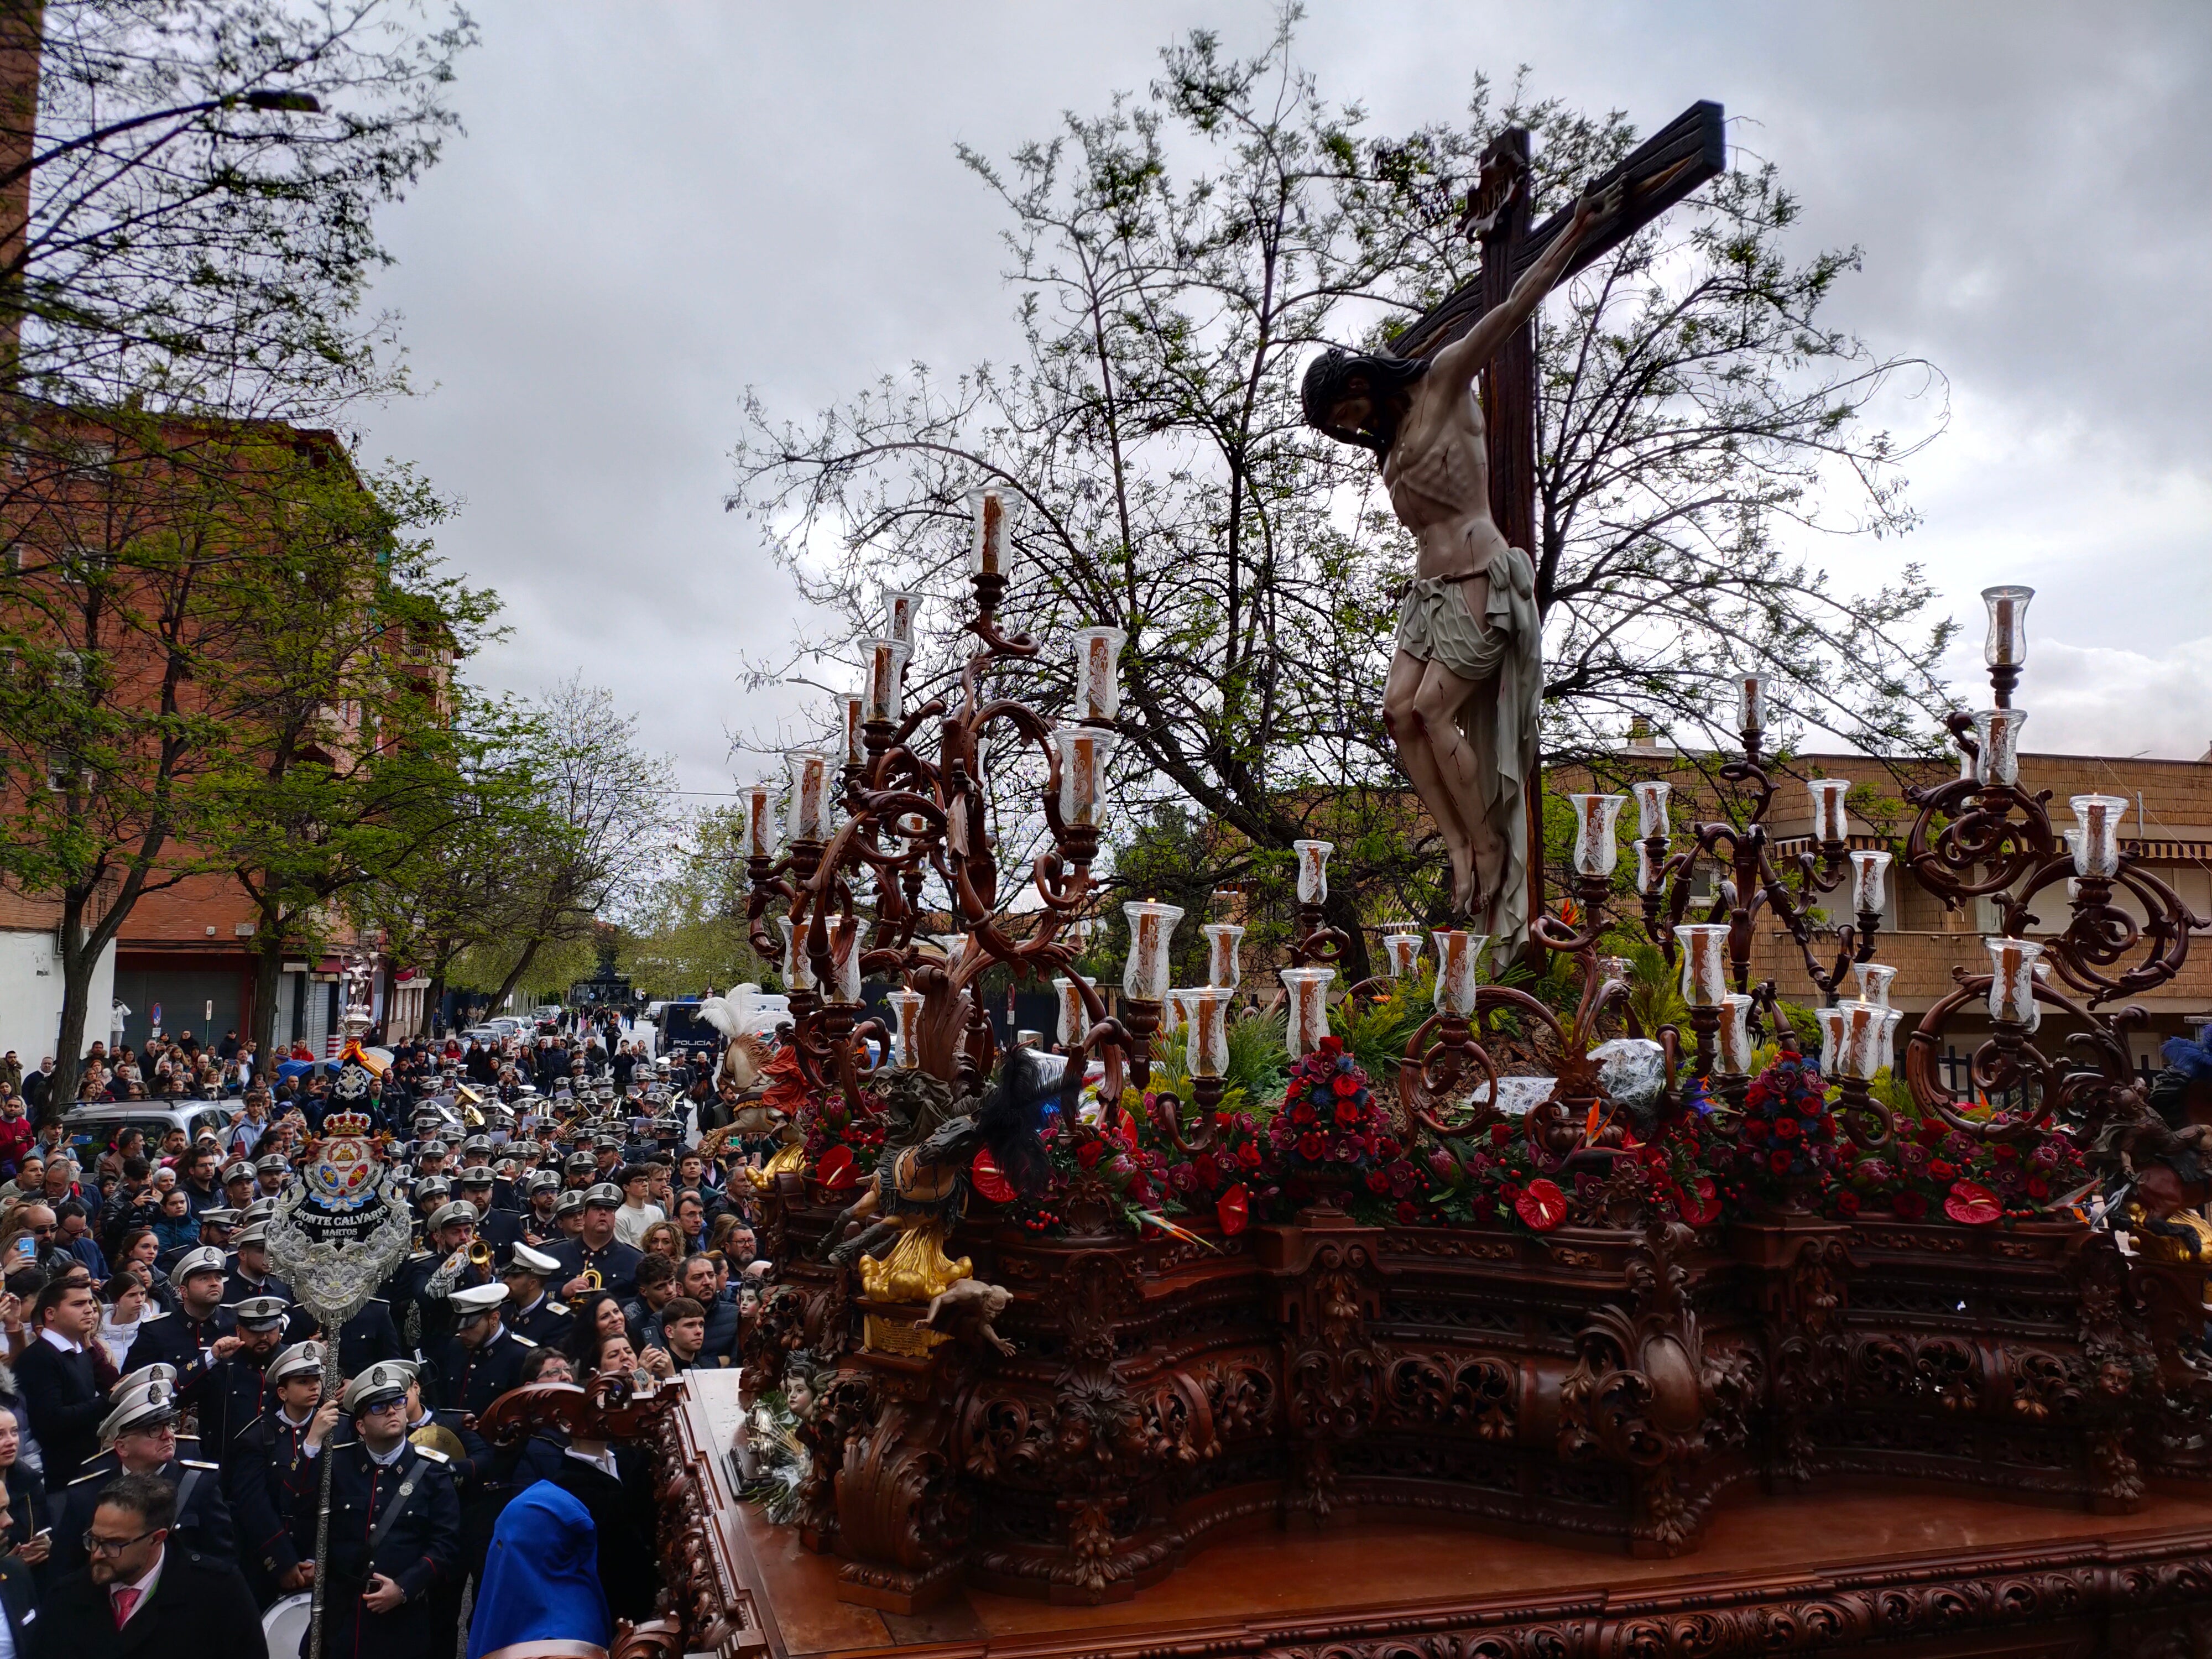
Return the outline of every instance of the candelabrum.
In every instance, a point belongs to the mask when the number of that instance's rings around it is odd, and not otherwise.
[[[885,633],[863,642],[862,688],[836,702],[843,753],[812,748],[787,754],[787,787],[766,780],[748,789],[748,935],[757,951],[782,961],[800,1067],[811,1086],[840,1088],[857,1111],[873,1069],[913,1066],[971,1089],[993,1068],[997,1048],[977,982],[995,964],[1066,986],[1082,1013],[1079,1031],[1066,1042],[1066,1100],[1072,1109],[1091,1055],[1106,1057],[1109,1100],[1116,1100],[1124,1065],[1143,1083],[1164,987],[1166,933],[1158,936],[1158,990],[1131,986],[1121,1018],[1109,1018],[1097,989],[1071,969],[1083,946],[1082,912],[1091,902],[1108,764],[1117,737],[1119,630],[1086,628],[1074,640],[1076,720],[1057,725],[1024,703],[990,696],[986,682],[993,669],[1042,654],[1028,635],[1003,632],[997,616],[1014,568],[1018,493],[994,483],[969,492],[973,532],[969,562],[975,611],[963,627],[974,639],[955,696],[907,708],[904,686],[921,596],[902,590],[885,594]],[[1052,843],[1028,872],[1036,902],[1016,916],[989,825],[981,753],[993,728],[1008,731],[1038,750],[1044,775],[1036,805]],[[933,872],[947,896],[952,931],[925,934],[924,885]],[[864,980],[896,979],[890,1000],[894,1027],[861,1015]],[[870,1062],[867,1037],[879,1039],[884,1057]],[[934,726],[934,753],[925,753],[925,732]],[[787,798],[779,842],[778,797]]]
[[[1954,969],[1956,988],[1922,1017],[1905,1048],[1906,1078],[1917,1107],[1976,1139],[2024,1139],[2059,1127],[2086,1146],[2113,1115],[2141,1106],[2124,1033],[2147,1018],[2140,1007],[2101,1008],[2171,981],[2185,965],[2191,932],[2212,927],[2125,849],[2119,831],[2130,804],[2124,797],[2091,793],[2072,797],[2073,827],[2054,828],[2047,791],[2031,795],[2019,786],[2019,738],[2027,714],[2011,701],[2026,665],[2028,587],[2000,586],[1984,591],[1989,621],[1984,654],[1992,688],[1992,707],[1948,720],[1962,757],[1959,776],[1940,786],[1906,793],[1917,812],[1903,854],[1916,879],[1949,908],[1981,900],[1994,907],[1999,933],[1987,939],[1990,972],[1979,975]],[[1992,1030],[1970,1060],[1970,1089],[1984,1097],[2017,1099],[2019,1106],[1982,1114],[1942,1076],[1939,1062],[1952,1022],[1979,1003]],[[2064,1057],[2047,1054],[2034,1040],[2046,1009],[2071,1016]],[[2063,895],[2064,924],[2037,938],[2049,896]],[[2142,915],[2115,901],[2126,894]]]

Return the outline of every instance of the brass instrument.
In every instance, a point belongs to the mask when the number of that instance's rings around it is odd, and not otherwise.
[[[483,1098],[465,1084],[456,1084],[456,1094],[463,1103],[463,1115],[465,1125],[471,1127],[482,1127],[485,1121],[483,1115],[477,1108]]]
[[[471,1267],[486,1273],[491,1271],[493,1261],[492,1248],[483,1238],[473,1238],[467,1248],[467,1259]]]
[[[604,1277],[600,1270],[594,1267],[586,1267],[580,1276],[585,1279],[588,1289],[594,1291],[604,1289]]]
[[[464,1461],[467,1455],[463,1443],[453,1431],[434,1420],[413,1431],[409,1437],[410,1443],[418,1447],[436,1451],[456,1462]]]

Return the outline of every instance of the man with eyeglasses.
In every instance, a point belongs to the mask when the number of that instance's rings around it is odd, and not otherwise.
[[[173,1534],[176,1492],[160,1476],[125,1474],[112,1478],[100,1489],[89,1523],[77,1541],[87,1565],[62,1580],[46,1599],[40,1637],[47,1652],[84,1655],[141,1648],[161,1659],[233,1659],[264,1651],[259,1619],[248,1589],[234,1566],[207,1559]]]
[[[171,1529],[179,1540],[210,1559],[235,1564],[235,1539],[216,1464],[179,1454],[179,1442],[174,1431],[179,1412],[177,1385],[158,1376],[118,1392],[117,1405],[100,1429],[106,1449],[64,1492],[54,1553],[58,1571],[70,1572],[84,1564],[87,1537],[101,1492],[118,1474],[157,1476],[177,1490]],[[185,1442],[192,1451],[198,1452],[198,1442]]]
[[[453,1648],[457,1632],[437,1629],[431,1612],[434,1592],[454,1579],[459,1565],[459,1506],[447,1458],[434,1449],[415,1446],[407,1437],[409,1368],[380,1363],[353,1379],[343,1394],[341,1410],[354,1422],[356,1438],[332,1443],[332,1426],[319,1413],[307,1437],[307,1456],[332,1456],[328,1559],[314,1569],[325,1577],[325,1659],[426,1659]],[[313,1555],[319,1505],[302,1501],[293,1510],[294,1542],[302,1558]]]

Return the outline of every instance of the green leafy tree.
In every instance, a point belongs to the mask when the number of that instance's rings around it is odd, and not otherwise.
[[[747,940],[745,926],[744,817],[742,807],[718,806],[698,809],[683,825],[665,874],[641,896],[617,940],[617,963],[637,988],[661,995],[689,994],[710,987],[725,991],[736,983],[761,982],[769,970]]]
[[[1366,970],[1360,906],[1406,916],[1437,913],[1437,846],[1411,815],[1379,712],[1396,599],[1413,559],[1367,457],[1320,438],[1301,419],[1297,379],[1322,341],[1382,343],[1478,266],[1455,222],[1481,150],[1508,125],[1533,130],[1540,216],[1634,147],[1630,124],[1477,81],[1463,118],[1395,136],[1370,133],[1358,106],[1332,103],[1294,56],[1294,10],[1262,51],[1239,59],[1204,31],[1165,52],[1155,82],[998,162],[963,148],[959,156],[1004,210],[1017,330],[1014,360],[946,378],[919,365],[801,424],[750,401],[731,506],[753,514],[805,594],[844,623],[787,659],[753,664],[762,680],[823,674],[853,636],[880,630],[879,583],[923,588],[940,623],[964,613],[965,489],[989,478],[1016,486],[1028,510],[1005,621],[1047,643],[1036,665],[1001,672],[998,690],[1065,708],[1070,680],[1060,640],[1089,623],[1127,631],[1115,804],[1125,838],[1165,800],[1186,801],[1224,828],[1194,887],[1238,882],[1310,834],[1340,844],[1329,919],[1356,935],[1351,971]],[[1870,399],[1921,366],[1885,357],[1820,317],[1855,252],[1790,258],[1782,244],[1799,210],[1771,166],[1743,165],[1589,268],[1550,309],[1541,330],[1538,602],[1547,621],[1547,750],[1554,759],[1608,745],[1632,710],[1685,734],[1733,718],[1715,699],[1723,665],[1768,668],[1789,715],[1885,748],[1921,732],[1945,632],[1918,625],[1930,592],[1917,571],[1863,592],[1832,591],[1812,550],[1831,537],[1900,532],[1911,523],[1897,465],[1911,447],[1865,418]],[[966,647],[943,627],[926,634],[908,679],[917,699],[951,684]],[[1032,764],[1011,746],[996,761],[1011,776]],[[1036,825],[1012,813],[1001,829],[1033,837]]]

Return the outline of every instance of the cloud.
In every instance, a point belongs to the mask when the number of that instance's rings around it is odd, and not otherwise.
[[[454,96],[468,132],[382,228],[400,261],[374,296],[404,313],[417,378],[435,390],[365,419],[365,447],[422,463],[466,508],[443,540],[458,565],[507,595],[514,638],[485,655],[477,676],[507,689],[533,690],[581,668],[674,751],[687,788],[729,787],[728,731],[793,718],[812,692],[741,694],[739,656],[774,654],[800,618],[787,582],[722,502],[743,389],[797,418],[920,358],[950,370],[1017,346],[994,205],[952,155],[1050,137],[1064,112],[1097,111],[1116,89],[1142,88],[1158,47],[1195,27],[1218,28],[1233,49],[1264,40],[1273,9],[1261,0],[1135,0],[1115,8],[545,6],[541,0],[479,0],[485,45],[464,62]],[[1924,528],[1899,544],[1851,544],[1831,561],[1841,586],[1921,558],[1978,641],[1976,589],[2027,579],[2041,588],[2039,641],[2063,641],[2081,673],[2165,689],[2151,702],[2112,692],[2079,740],[2127,751],[2201,752],[2212,331],[2203,325],[2203,273],[2212,253],[2212,7],[1323,3],[1311,9],[1301,52],[1330,99],[1365,103],[1382,131],[1456,113],[1477,69],[1593,106],[1622,106],[1649,130],[1700,96],[1728,106],[1735,143],[1776,162],[1804,202],[1807,246],[1862,244],[1866,270],[1840,287],[1834,319],[1887,351],[1923,354],[1947,370],[1954,419],[1949,434],[1913,463]],[[2042,682],[2068,660],[2059,643],[2040,650],[2021,694],[2048,743],[2066,708]]]
[[[2027,682],[2019,699],[2030,714],[2023,744],[2032,750],[2065,753],[2095,753],[2196,760],[2212,753],[2212,635],[2181,642],[2157,657],[2124,648],[2031,642]]]

